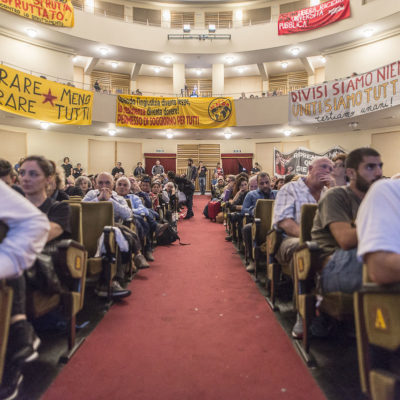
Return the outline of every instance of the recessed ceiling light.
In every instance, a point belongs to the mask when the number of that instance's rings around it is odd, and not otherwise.
[[[40,122],[40,124],[41,128],[45,130],[49,128],[48,127],[50,126],[50,123],[46,122]]]
[[[197,69],[196,72],[197,75],[201,75],[202,74],[202,70],[201,69]]]
[[[320,4],[320,0],[311,0],[310,3],[311,8],[312,6],[316,6]]]
[[[297,47],[293,48],[290,50],[290,52],[293,56],[297,56],[300,52],[300,49]]]
[[[117,132],[116,129],[112,128],[109,128],[107,131],[110,136],[114,136],[116,133]]]
[[[27,33],[29,37],[33,38],[37,36],[37,31],[35,29],[31,28],[27,28],[26,30],[26,34]]]
[[[365,30],[364,29],[363,33],[366,38],[367,38],[371,37],[374,33],[374,29],[370,28],[369,28]]]
[[[102,56],[106,56],[109,52],[109,49],[108,49],[104,47],[103,47],[99,49],[99,53],[100,52]]]
[[[172,139],[174,135],[173,134],[172,130],[168,129],[166,133],[166,137],[169,139]]]
[[[230,139],[232,135],[232,133],[228,130],[224,132],[224,135],[226,139]]]
[[[359,123],[355,121],[353,122],[351,122],[347,125],[352,129],[356,129],[358,127]]]
[[[288,67],[288,62],[281,62],[281,66],[284,70],[285,69]]]
[[[241,66],[242,67],[237,67],[236,69],[239,73],[243,73],[246,69],[245,67]]]
[[[78,61],[79,57],[78,56],[74,56],[72,59],[73,63],[76,63]]]
[[[327,61],[327,60],[325,56],[321,56],[321,61],[324,65]]]
[[[289,129],[287,129],[283,131],[284,135],[286,136],[290,136],[292,133],[293,132]]]
[[[118,67],[118,62],[112,61],[114,62],[111,62],[112,69],[113,67],[114,69]]]
[[[235,58],[232,56],[227,56],[226,58],[225,56],[225,60],[228,64],[232,64],[234,62]]]
[[[153,67],[154,72],[158,74],[161,70],[161,68],[157,66],[155,67]]]
[[[165,56],[162,58],[164,62],[168,64],[168,63],[172,62],[173,58],[170,56]]]

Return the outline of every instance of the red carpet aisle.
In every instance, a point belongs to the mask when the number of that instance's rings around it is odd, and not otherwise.
[[[222,226],[205,219],[201,214],[206,197],[195,196],[194,219],[179,223],[179,232],[183,242],[190,242],[190,246],[159,247],[155,253],[156,260],[149,270],[141,271],[130,287],[134,292],[127,301],[113,307],[45,394],[44,399],[79,399],[192,400],[259,400],[305,400],[324,399],[323,394],[302,362],[246,271],[239,257],[234,254],[233,244],[224,242],[225,233]]]

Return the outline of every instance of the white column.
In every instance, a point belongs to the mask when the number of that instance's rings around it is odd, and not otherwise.
[[[130,80],[130,93],[128,94],[134,94],[137,88],[137,81],[135,80]]]
[[[262,88],[263,92],[267,93],[269,90],[269,80],[265,80],[263,81],[262,82]]]
[[[83,89],[88,90],[93,90],[93,87],[91,85],[91,76],[86,74],[84,76]]]
[[[181,95],[181,90],[184,89],[185,85],[185,64],[173,64],[173,89],[174,95],[179,96]]]
[[[224,94],[224,64],[213,64],[212,67],[212,95],[215,96],[223,96]]]

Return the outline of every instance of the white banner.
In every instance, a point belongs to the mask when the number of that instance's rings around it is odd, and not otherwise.
[[[360,75],[356,75],[346,79],[331,81],[315,86],[294,91],[289,93],[289,123],[293,124],[312,123],[319,123],[350,118],[377,111],[386,109],[400,104],[400,61],[399,61]]]

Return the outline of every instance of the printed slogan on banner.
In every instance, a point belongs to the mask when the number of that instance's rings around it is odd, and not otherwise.
[[[61,27],[74,27],[74,9],[70,0],[0,0],[0,8],[4,10],[32,20],[38,22]]]
[[[327,157],[331,159],[335,156],[340,153],[344,153],[344,151],[341,147],[337,146],[337,147],[332,148],[324,153],[320,154],[311,151],[303,148],[299,148],[292,152],[288,153],[281,153],[278,149],[274,148],[274,175],[281,177],[292,174],[297,174],[306,175],[308,171],[308,167],[313,160],[318,157]]]
[[[388,65],[360,75],[356,75],[342,80],[331,81],[320,85],[301,89],[291,92],[289,96],[289,122],[293,124],[300,123],[319,123],[350,118],[400,105],[400,60]]]
[[[228,97],[208,98],[175,98],[153,97],[120,95],[117,100],[116,125],[135,128],[160,129],[204,129],[230,127],[236,125],[236,117],[233,99]]]
[[[49,80],[30,75],[6,66],[0,65],[0,109],[4,111],[20,115],[26,117],[60,124],[83,125],[91,125],[92,119],[93,93],[89,91],[78,89],[74,87],[53,82]]]
[[[288,13],[280,14],[278,22],[278,34],[281,35],[307,31],[319,28],[340,20],[350,17],[350,0],[332,0],[327,2],[308,8],[290,12]]]

